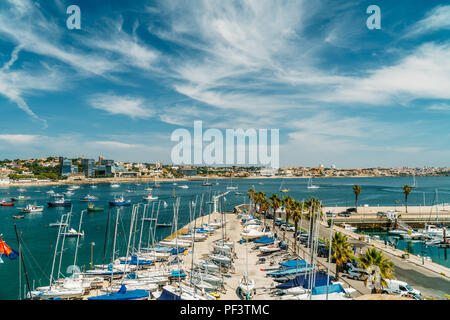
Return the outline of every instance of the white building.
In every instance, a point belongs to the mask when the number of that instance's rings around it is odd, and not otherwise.
[[[9,178],[0,178],[0,185],[5,185],[10,184],[10,182]]]
[[[278,174],[278,169],[272,168],[264,168],[260,170],[260,174],[261,176],[265,176],[269,177],[270,176],[275,176],[277,172]]]

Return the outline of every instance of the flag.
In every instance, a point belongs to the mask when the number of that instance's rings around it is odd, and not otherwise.
[[[18,257],[18,253],[9,247],[3,240],[4,239],[0,239],[0,257],[5,256],[12,260],[16,259]]]

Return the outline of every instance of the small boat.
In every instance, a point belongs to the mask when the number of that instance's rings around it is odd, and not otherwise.
[[[185,189],[189,189],[189,186],[185,185],[182,185],[178,187],[181,187],[179,188]]]
[[[313,185],[312,182],[312,178],[309,178],[308,182],[307,189],[318,189],[321,188],[317,185]]]
[[[160,223],[155,226],[157,227],[163,228],[172,227],[172,224],[168,223]]]
[[[57,193],[56,193],[51,196],[55,198],[63,197],[63,194]]]
[[[47,226],[50,227],[64,227],[68,225],[69,224],[61,222],[57,222],[55,223],[51,223]]]
[[[91,195],[87,195],[80,201],[89,202],[98,201],[99,199],[98,197]]]
[[[44,206],[40,206],[28,204],[25,208],[22,209],[22,212],[30,213],[43,212],[44,208]]]
[[[88,212],[99,212],[104,211],[104,208],[102,207],[96,207],[92,204],[93,205],[88,205],[88,209],[87,207]]]
[[[65,200],[63,197],[52,202],[48,202],[48,206],[51,207],[69,207],[71,206],[71,202],[69,201],[65,201]]]
[[[0,206],[13,206],[16,204],[13,202],[10,203],[3,201],[1,203],[0,201]]]
[[[53,195],[55,194],[54,190],[50,190],[46,192],[46,194]]]
[[[357,230],[357,228],[345,223],[344,223],[340,226],[346,230],[350,231],[354,232],[353,231]]]
[[[221,264],[231,264],[231,258],[225,255],[219,254],[212,254],[208,256],[211,260]]]
[[[115,293],[110,293],[103,295],[89,297],[88,300],[148,300],[150,295],[149,291],[140,289],[132,290],[127,290],[126,286],[122,285],[119,291]]]
[[[241,279],[239,283],[239,292],[246,300],[250,300],[256,292],[255,285],[255,280],[251,279],[250,280],[245,272],[244,276]]]
[[[72,228],[70,229],[69,230],[69,231],[65,233],[61,233],[60,236],[65,237],[83,237],[84,235],[84,231],[80,232],[78,232],[74,229]]]
[[[276,252],[281,250],[281,248],[277,245],[271,245],[262,247],[259,248],[262,253],[271,253]]]
[[[159,198],[157,197],[156,197],[150,194],[146,195],[148,196],[143,197],[144,200],[149,201],[157,200]]]
[[[118,188],[121,186],[118,184],[113,184],[112,183],[111,188]]]
[[[123,196],[119,198],[115,198],[114,201],[110,201],[109,204],[111,206],[130,206],[131,204],[131,200],[125,200]]]
[[[24,215],[20,215],[18,216],[13,216],[14,219],[24,219]]]
[[[147,188],[144,190],[148,191],[152,191],[154,189],[152,188]]]
[[[20,188],[17,190],[21,193],[26,192],[26,189],[22,188]]]
[[[290,190],[286,188],[283,189],[283,186],[284,182],[283,180],[280,186],[280,189],[279,189],[281,193],[288,193]]]
[[[63,193],[65,196],[69,196],[69,197],[75,194],[73,192],[69,190],[70,191],[67,191]]]
[[[31,199],[31,197],[29,197],[20,195],[16,197],[12,197],[11,200],[14,201],[27,201]]]

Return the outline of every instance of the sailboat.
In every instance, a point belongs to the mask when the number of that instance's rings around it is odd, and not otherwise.
[[[312,182],[312,178],[309,178],[308,182],[307,189],[318,189],[321,188],[317,185],[313,185]]]
[[[279,188],[280,192],[285,193],[289,192],[289,189],[285,188],[283,190],[283,186],[284,182],[283,180],[280,186],[280,190]]]
[[[250,300],[252,296],[256,293],[255,286],[255,280],[248,277],[248,249],[247,244],[248,246],[248,240],[246,240],[246,271],[241,279],[239,283],[239,292],[246,300]]]
[[[413,185],[412,183],[411,188],[417,188],[418,187],[418,183],[417,185],[415,175],[413,172]]]
[[[157,176],[155,176],[155,178],[153,188],[157,188],[161,186],[157,181]]]
[[[237,190],[238,188],[237,186],[233,186],[232,183],[232,174],[230,177],[230,184],[231,185],[227,186],[227,190]]]
[[[204,186],[212,186],[212,183],[209,182],[208,176],[208,172],[207,171],[206,181],[201,185]]]

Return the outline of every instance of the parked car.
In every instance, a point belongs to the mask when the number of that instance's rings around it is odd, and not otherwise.
[[[367,279],[370,275],[368,271],[360,268],[351,268],[347,270],[346,274],[348,278],[351,278],[355,280],[361,280],[363,281]]]
[[[326,212],[326,216],[329,217],[336,217],[336,214],[332,212]]]
[[[266,218],[269,219],[274,219],[274,215],[272,213],[268,213],[268,211],[265,215]]]
[[[383,287],[383,293],[393,294],[397,294],[403,296],[411,296],[416,298],[417,299],[421,299],[421,293],[419,290],[415,289],[410,286],[406,282],[397,280],[391,280],[387,279],[386,282],[387,287]]]
[[[279,218],[276,218],[275,221],[275,225],[278,226],[279,226],[283,223],[284,223],[286,222],[282,222],[284,221]]]
[[[289,226],[288,224],[286,228],[286,224],[285,223],[281,225],[280,229],[283,230],[292,231],[292,232],[295,231],[295,227],[289,224]]]
[[[350,213],[351,213],[355,212],[356,214],[357,210],[356,208],[348,208],[346,211]]]
[[[338,213],[338,216],[346,217],[350,217],[351,215],[351,213],[347,211],[342,212]]]

